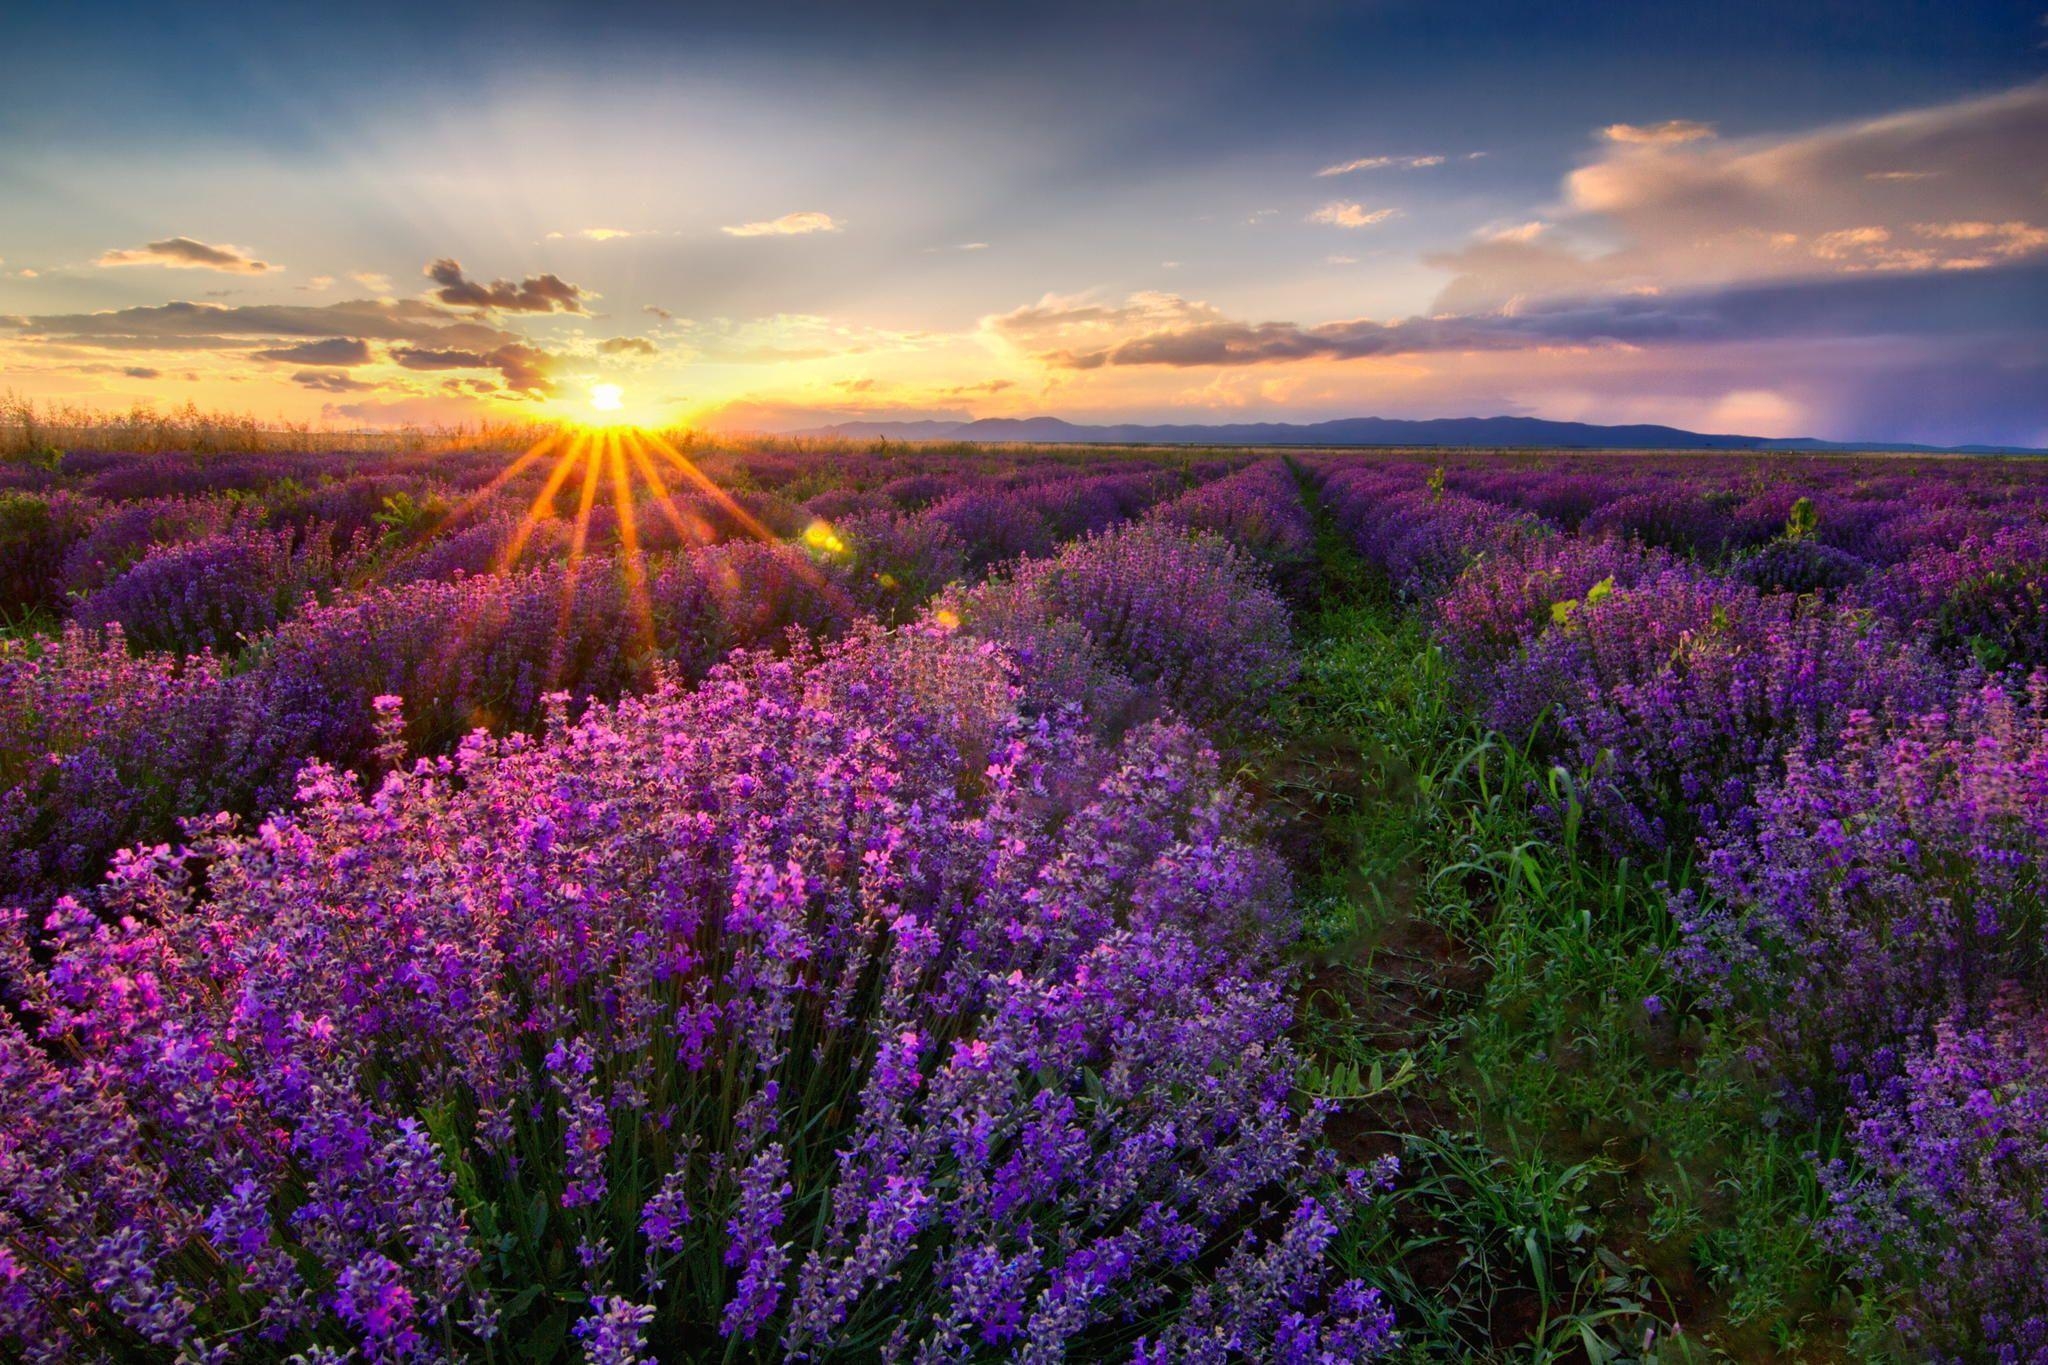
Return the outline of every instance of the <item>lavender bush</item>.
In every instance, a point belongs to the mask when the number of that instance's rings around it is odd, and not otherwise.
[[[1895,1078],[1900,1048],[1929,1046],[1936,1025],[1961,1011],[1979,1019],[1994,996],[2010,982],[2038,983],[2048,955],[2042,870],[2048,859],[2048,676],[2037,675],[2030,690],[2017,693],[1995,680],[1890,728],[1867,711],[1846,716],[1838,738],[1818,754],[1805,745],[1788,754],[1785,777],[1759,795],[1753,836],[1725,839],[1708,856],[1710,900],[1685,902],[1686,962],[1725,995],[1767,1002],[1774,1071],[1801,1086],[1840,1099],[1871,1095]]]
[[[1254,561],[1228,543],[1210,535],[1190,537],[1172,525],[1143,524],[1073,542],[1051,558],[1021,562],[1008,578],[955,598],[951,608],[969,629],[1044,657],[1065,659],[1051,667],[1078,680],[1112,670],[1158,696],[1182,716],[1203,724],[1248,724],[1296,674],[1289,613]],[[1060,699],[1092,704],[1099,719],[1129,716],[1122,708],[1104,709],[1107,698],[1125,696],[1119,690],[1064,692]]]
[[[1285,461],[1270,458],[1227,478],[1205,484],[1153,509],[1149,518],[1191,530],[1211,532],[1232,543],[1267,567],[1277,583],[1299,592],[1307,586],[1314,558],[1314,535],[1310,512]]]
[[[98,914],[67,900],[50,915],[54,960],[11,959],[8,976],[41,1025],[0,1024],[2,1333],[29,1360],[64,1360],[124,1349],[216,1359],[235,1342],[281,1351],[351,1346],[375,1360],[453,1359],[492,1341],[578,1342],[596,1359],[864,1356],[961,1360],[988,1352],[1199,1361],[1368,1359],[1390,1345],[1389,1319],[1370,1290],[1332,1283],[1324,1252],[1371,1177],[1341,1177],[1315,1145],[1316,1116],[1295,1111],[1280,949],[1288,933],[1284,876],[1198,736],[1173,724],[1143,728],[1113,750],[1017,711],[998,656],[962,636],[865,637],[813,660],[741,658],[691,695],[665,690],[527,740],[470,740],[453,758],[391,773],[366,792],[328,768],[307,773],[301,807],[246,836],[210,834],[187,853],[146,849],[118,865]]]
[[[113,580],[156,546],[183,544],[226,531],[234,511],[226,499],[173,497],[119,504],[107,509],[65,554],[61,574],[61,589],[66,597],[81,597]]]
[[[1856,1162],[1834,1161],[1822,1172],[1834,1204],[1820,1231],[1890,1308],[1887,1338],[1874,1343],[1878,1350],[1943,1361],[2032,1361],[2048,1356],[2048,1282],[2039,1271],[2048,1261],[2048,1031],[2036,997],[2010,992],[1979,1022],[1964,1016],[1939,1023],[1931,1044],[1908,1055],[1897,1083],[1851,1106],[1849,1144]]]
[[[1675,844],[1682,853],[1697,833],[1747,819],[1752,793],[1794,745],[1825,745],[1841,734],[1852,712],[1912,708],[1932,700],[1940,684],[1921,659],[1877,623],[1861,615],[1804,607],[1790,596],[1762,596],[1746,586],[1680,566],[1583,600],[1504,672],[1489,718],[1504,734],[1528,734],[1545,718],[1538,742],[1551,758],[1588,777],[1581,796],[1599,828],[1620,845],[1655,854]]]
[[[98,504],[62,490],[49,493],[0,490],[0,617],[10,622],[35,612],[53,610],[61,606],[63,567],[68,553],[88,534],[98,513]]]
[[[217,534],[186,543],[157,546],[106,586],[82,599],[74,615],[88,627],[119,624],[135,648],[190,653],[207,650],[230,655],[294,615],[308,600],[327,593],[340,573],[330,537],[321,533],[302,540],[289,530],[266,530],[244,520]]]
[[[0,641],[0,881],[10,902],[44,904],[59,891],[97,880],[116,851],[145,834],[172,832],[175,817],[214,808],[234,779],[248,726],[215,659],[203,654],[179,662],[161,654],[133,658],[115,631],[104,640],[73,625],[48,642]]]

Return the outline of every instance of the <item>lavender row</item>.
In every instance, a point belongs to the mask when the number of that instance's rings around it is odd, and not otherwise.
[[[1677,965],[1709,1007],[1755,1037],[1754,1056],[1812,1124],[1844,1127],[1847,1155],[1820,1167],[1834,1210],[1819,1230],[1885,1307],[1892,1348],[1920,1358],[2030,1360],[2048,1355],[2048,1293],[2038,1272],[2048,1243],[2048,674],[2040,671],[2042,541],[2038,476],[1989,465],[1988,488],[1968,490],[1952,473],[1879,479],[1863,500],[1844,471],[1761,491],[1717,521],[1694,517],[1712,469],[1639,493],[1593,498],[1586,471],[1345,465],[1323,467],[1326,498],[1360,551],[1427,612],[1471,704],[1498,729],[1531,742],[1572,777],[1591,825],[1620,853],[1700,858],[1703,886],[1673,898],[1683,938]],[[1746,516],[1775,532],[1738,549],[1713,539]],[[1912,541],[1961,526],[1956,541]],[[1884,510],[1863,521],[1860,500]]]
[[[896,482],[878,510],[856,511],[835,525],[772,493],[679,497],[669,506],[599,504],[578,522],[469,510],[461,530],[437,524],[419,544],[334,546],[339,502],[367,499],[330,497],[298,528],[200,499],[155,500],[119,508],[72,549],[69,572],[107,580],[76,604],[75,618],[90,631],[52,647],[30,641],[0,647],[0,710],[12,720],[0,745],[0,856],[17,895],[38,899],[94,880],[118,847],[175,835],[174,817],[206,808],[258,814],[290,797],[297,767],[313,756],[353,768],[373,751],[371,698],[402,694],[410,753],[441,752],[476,726],[500,733],[539,725],[542,695],[559,688],[580,702],[646,688],[661,669],[694,680],[731,649],[776,643],[792,628],[834,636],[862,616],[905,622],[935,593],[1001,556],[963,540],[943,511],[970,491],[906,512],[925,492]],[[1181,483],[1155,470],[1097,475],[1064,467],[995,494],[1011,533],[1031,549],[1127,519]],[[177,689],[136,685],[122,647],[190,656],[182,667],[152,660],[141,671],[178,679]],[[789,544],[748,539],[761,532],[793,535]]]
[[[466,738],[450,757],[392,767],[421,717],[414,698],[377,697],[369,737],[383,777],[366,788],[324,764],[303,775],[300,804],[244,836],[221,824],[123,858],[93,905],[65,898],[48,918],[47,961],[16,950],[6,975],[38,1028],[0,1027],[0,1085],[16,1118],[0,1136],[0,1330],[34,1360],[142,1350],[212,1361],[248,1349],[386,1360],[464,1359],[491,1341],[570,1336],[589,1358],[1122,1358],[1150,1362],[1369,1360],[1394,1345],[1388,1313],[1366,1286],[1334,1279],[1327,1255],[1342,1223],[1387,1173],[1341,1170],[1317,1141],[1320,1111],[1293,1104],[1287,875],[1192,715],[1235,724],[1292,673],[1286,610],[1257,562],[1224,541],[1159,523],[1092,534],[944,601],[894,634],[864,625],[838,646],[730,656],[692,690],[664,672],[651,691],[568,718],[568,698],[543,692],[544,734]],[[404,651],[408,621],[344,602],[285,625],[248,678],[358,637]],[[105,657],[199,687],[213,664]],[[457,581],[454,591],[500,590],[533,574]],[[488,604],[464,602],[451,623],[490,618]],[[546,658],[548,636],[505,653]]]

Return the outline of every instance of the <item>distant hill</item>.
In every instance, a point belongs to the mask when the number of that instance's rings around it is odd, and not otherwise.
[[[1362,417],[1303,424],[1277,422],[1149,425],[1141,424],[1083,425],[1048,416],[1024,418],[990,418],[971,421],[853,421],[808,429],[792,435],[861,440],[1004,442],[1045,444],[1239,445],[1262,446],[1427,446],[1504,448],[1864,451],[1973,454],[2038,454],[2047,452],[1996,446],[1939,447],[1892,443],[1850,443],[1703,433],[1655,424],[1605,425],[1505,416],[1414,420]]]

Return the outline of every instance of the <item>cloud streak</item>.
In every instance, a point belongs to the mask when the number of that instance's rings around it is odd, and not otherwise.
[[[1033,347],[1038,361],[1055,370],[1095,370],[1113,367],[1236,367],[1435,353],[1715,344],[1816,338],[1981,337],[2000,334],[2024,339],[2034,318],[2048,315],[2048,265],[2030,265],[1958,277],[1950,274],[1877,274],[1832,280],[1775,282],[1742,288],[1670,294],[1592,295],[1538,300],[1506,312],[1418,317],[1386,322],[1359,318],[1312,325],[1231,319],[1204,302],[1152,295],[1120,307],[1099,304],[1039,305],[989,320],[993,330]],[[1102,340],[1094,345],[1073,343],[1091,333]]]
[[[359,338],[336,337],[289,346],[259,350],[251,354],[256,359],[328,367],[352,367],[369,363],[371,355],[368,343]]]
[[[722,232],[730,236],[744,238],[771,236],[791,236],[842,231],[844,225],[827,213],[816,211],[795,211],[770,220],[756,221],[722,227]]]
[[[487,352],[413,347],[394,347],[389,354],[393,362],[408,370],[432,372],[436,371],[494,369],[500,373],[507,390],[516,393],[546,397],[556,391],[553,375],[558,359],[544,350],[521,343],[509,343]]]
[[[1612,124],[1601,130],[1602,137],[1608,142],[1636,146],[1671,146],[1712,138],[1716,131],[1712,124],[1691,120],[1673,119],[1650,125]]]
[[[253,253],[241,247],[209,244],[184,236],[175,236],[138,247],[109,250],[95,260],[102,267],[154,266],[176,269],[204,269],[233,274],[258,275],[272,272],[281,268],[255,258]]]
[[[292,381],[300,387],[320,392],[337,393],[366,392],[376,389],[377,385],[327,370],[303,370],[293,374]]]
[[[38,315],[0,320],[0,324],[40,339],[115,349],[203,349],[244,343],[249,339],[330,339],[338,337],[405,342],[433,341],[470,347],[502,345],[518,337],[419,300],[352,300],[323,305],[229,305],[184,301],[88,313]]]
[[[1398,210],[1391,208],[1369,210],[1362,204],[1351,201],[1333,201],[1307,215],[1307,222],[1349,229],[1358,229],[1377,225],[1395,216]]]
[[[1315,173],[1317,178],[1328,178],[1365,171],[1390,168],[1419,169],[1443,165],[1447,158],[1441,155],[1395,156],[1381,155],[1359,158],[1323,167]]]

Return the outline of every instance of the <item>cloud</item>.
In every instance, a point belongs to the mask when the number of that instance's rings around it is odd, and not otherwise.
[[[1704,140],[1716,136],[1714,125],[1691,120],[1675,119],[1651,125],[1612,124],[1601,130],[1602,137],[1609,142],[1628,145],[1668,146]]]
[[[302,370],[292,375],[292,381],[299,386],[313,390],[334,393],[358,392],[373,390],[377,385],[354,379],[346,375],[322,370]]]
[[[111,349],[207,349],[234,345],[250,339],[313,339],[343,336],[402,342],[435,341],[445,346],[488,347],[518,340],[516,336],[418,300],[353,300],[321,305],[229,305],[184,301],[91,313],[38,315],[2,321],[36,338]]]
[[[1349,229],[1369,227],[1385,221],[1398,212],[1392,208],[1368,210],[1361,204],[1351,201],[1333,201],[1309,214],[1307,218],[1309,222]]]
[[[1102,301],[1088,294],[1072,295],[1045,294],[1038,302],[982,319],[982,330],[1026,352],[1043,354],[1096,346],[1137,333],[1173,330],[1224,320],[1222,313],[1211,305],[1168,293],[1144,291],[1129,295],[1121,305]]]
[[[1418,169],[1442,165],[1447,159],[1441,155],[1401,156],[1380,155],[1360,158],[1326,166],[1315,173],[1318,178],[1334,177],[1361,171],[1389,168]]]
[[[37,340],[109,350],[217,350],[256,340],[315,340],[345,336],[388,342],[422,342],[471,348],[502,346],[521,338],[415,299],[354,299],[319,305],[235,305],[182,301],[92,313],[53,313],[0,320]]]
[[[545,351],[522,343],[509,343],[486,352],[418,347],[393,347],[389,353],[393,362],[408,370],[433,371],[476,369],[496,369],[501,375],[508,390],[523,394],[548,395],[557,389],[552,377],[558,358]]]
[[[641,338],[617,337],[608,339],[600,343],[597,348],[600,354],[611,356],[628,354],[650,356],[658,355],[658,348],[652,343]]]
[[[142,366],[128,366],[122,367],[121,372],[124,376],[139,379],[154,379],[160,377],[161,371],[154,368]]]
[[[1353,359],[1446,350],[1513,349],[1525,344],[1520,338],[1465,319],[1420,318],[1388,323],[1359,320],[1304,326],[1287,322],[1252,323],[1223,320],[1135,335],[1102,349],[1053,352],[1040,357],[1055,368],[1088,370],[1111,366],[1227,367],[1322,359]]]
[[[802,235],[823,232],[838,232],[844,225],[826,213],[815,211],[796,211],[771,220],[757,221],[723,227],[721,231],[730,236],[743,237]]]
[[[109,250],[97,258],[96,264],[103,267],[151,265],[173,268],[198,268],[238,274],[262,274],[282,268],[257,259],[245,248],[227,245],[210,245],[188,237],[176,236],[135,248]]]
[[[421,371],[491,368],[491,363],[482,352],[406,347],[395,347],[390,353],[392,361],[404,368]]]
[[[366,427],[459,425],[477,422],[482,412],[474,398],[442,395],[417,395],[394,399],[370,399],[347,403],[331,403],[323,407],[322,418],[329,422],[350,422]]]
[[[1791,134],[1751,138],[1615,142],[1564,180],[1563,201],[1539,239],[1517,244],[1485,239],[1426,259],[1454,276],[1435,302],[1438,312],[1486,311],[1541,294],[1654,287],[1671,290],[1877,271],[1949,271],[1978,269],[2048,251],[2038,148],[2048,144],[2048,82],[1989,96]],[[1973,236],[1921,231],[1921,226],[1989,224],[1993,231]]]
[[[2048,229],[2023,221],[1996,223],[1977,221],[1953,221],[1944,223],[1917,223],[1912,225],[1914,232],[1922,237],[1948,242],[1969,243],[1980,249],[1986,259],[2012,259],[2030,255],[2048,248]],[[1941,263],[1948,268],[1974,268],[1980,263],[1975,260],[1964,261],[1951,258]]]
[[[725,432],[789,432],[848,422],[880,420],[964,422],[974,416],[965,410],[880,402],[860,407],[823,407],[805,403],[748,395],[720,405],[696,418],[693,423],[709,430]]]
[[[330,288],[335,282],[334,276],[325,275],[317,275],[309,278],[307,282],[297,287],[303,292],[323,292]]]
[[[551,231],[545,234],[547,240],[559,240],[574,238],[598,243],[634,237],[652,235],[646,231],[605,227],[587,227],[570,231]]]
[[[367,364],[371,358],[370,350],[364,339],[336,337],[283,347],[260,350],[253,353],[255,359],[321,366],[346,367]]]
[[[556,311],[583,314],[584,290],[551,274],[528,277],[517,283],[500,278],[487,285],[467,278],[459,262],[451,258],[439,258],[425,267],[424,273],[439,286],[434,295],[442,304],[493,311],[547,313]]]
[[[377,272],[359,271],[350,273],[349,279],[380,296],[392,294],[394,285],[388,276]]]
[[[1096,370],[1113,367],[1230,367],[1455,352],[1537,351],[1564,348],[1625,348],[1772,341],[2008,336],[2018,343],[2039,335],[2036,319],[2048,315],[2048,265],[2022,265],[1967,274],[1882,273],[1675,293],[1588,294],[1527,301],[1510,311],[1413,317],[1394,321],[1352,319],[1310,325],[1236,320],[1203,303],[1159,295],[1120,308],[1103,305],[1033,306],[988,321],[993,330],[1025,339],[1040,362],[1055,370]]]

